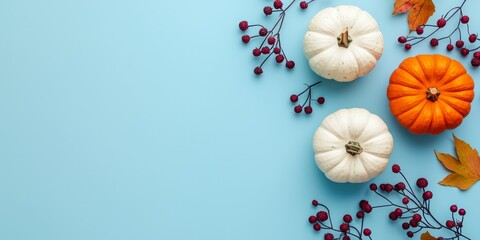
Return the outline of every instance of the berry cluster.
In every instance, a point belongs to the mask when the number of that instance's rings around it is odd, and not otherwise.
[[[463,8],[467,0],[464,0],[460,6],[452,8],[438,19],[435,24],[428,24],[417,27],[417,29],[407,36],[401,36],[398,38],[398,42],[404,45],[405,50],[410,50],[415,45],[426,40],[430,40],[430,47],[437,47],[443,41],[448,42],[445,49],[450,52],[456,48],[460,52],[462,56],[467,56],[472,52],[474,52],[474,56],[471,61],[472,66],[476,67],[480,66],[480,50],[479,52],[480,46],[477,45],[480,40],[478,33],[473,33],[470,31],[469,24],[470,19],[469,16],[463,14]],[[449,33],[441,37],[432,37],[435,33],[447,26],[447,22],[456,20],[456,27]],[[428,34],[424,35],[424,33],[428,28],[433,30]],[[451,39],[458,36],[459,37],[453,40]],[[467,36],[465,38],[465,31]]]
[[[362,219],[361,230],[363,227],[363,220],[365,213],[369,213],[376,208],[391,208],[388,217],[391,221],[400,221],[402,229],[406,231],[406,236],[412,238],[418,233],[427,230],[443,230],[444,236],[437,237],[438,240],[457,239],[471,239],[462,233],[464,218],[466,211],[465,209],[459,209],[456,204],[450,206],[451,217],[443,223],[436,219],[430,209],[430,202],[433,197],[433,193],[426,189],[428,185],[428,180],[424,178],[418,178],[416,182],[416,188],[414,189],[406,178],[402,173],[399,165],[394,164],[391,171],[402,176],[403,180],[394,184],[390,183],[383,183],[379,185],[374,183],[370,184],[370,190],[387,202],[386,204],[373,206],[366,200],[361,200],[359,205],[361,210],[357,213],[357,217]],[[344,224],[347,224],[347,230],[354,229],[355,233],[346,232],[341,230],[333,229],[332,224],[328,225],[322,224],[324,218],[319,218],[319,214],[324,215],[319,211],[316,216],[311,216],[308,221],[313,224],[314,230],[318,231],[323,228],[342,233],[338,238],[327,238],[327,233],[324,239],[351,239],[346,237],[353,236],[359,239],[362,239],[361,231],[349,226],[344,217]],[[313,203],[315,206],[320,205],[328,210],[325,206],[320,204],[314,200]],[[364,231],[364,236],[370,237],[371,230],[367,230],[368,236]],[[396,195],[397,197],[391,196]]]
[[[319,81],[311,85],[306,85],[307,87],[305,90],[297,94],[292,94],[290,97],[290,101],[293,103],[297,103],[299,99],[303,94],[307,93],[307,97],[302,105],[299,104],[294,107],[294,112],[298,114],[302,112],[303,110],[306,114],[310,114],[313,112],[313,108],[311,107],[312,97],[312,88],[321,83],[321,81]],[[324,104],[325,102],[325,98],[323,97],[318,97],[317,100],[318,104]]]
[[[244,32],[252,28],[258,28],[258,34],[254,35],[250,35],[246,34],[242,36],[242,40],[245,44],[249,43],[253,39],[258,38],[262,40],[259,46],[255,47],[252,51],[253,56],[257,57],[264,56],[260,65],[254,68],[253,74],[260,75],[264,72],[262,67],[267,60],[275,53],[275,61],[280,64],[284,62],[287,69],[292,69],[296,66],[294,60],[289,60],[286,55],[281,43],[281,32],[284,20],[285,20],[287,10],[297,1],[293,0],[284,8],[284,3],[280,0],[274,0],[272,6],[265,6],[263,9],[263,13],[268,16],[278,12],[278,19],[272,27],[268,28],[260,24],[249,24],[248,21],[244,20],[239,23],[240,30]],[[315,0],[312,0],[308,2],[304,1],[300,2],[300,9],[306,9],[310,3]]]

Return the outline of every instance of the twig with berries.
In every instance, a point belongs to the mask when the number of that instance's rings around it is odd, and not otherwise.
[[[303,109],[303,111],[307,114],[311,114],[313,112],[313,108],[311,107],[311,103],[313,99],[312,94],[312,88],[316,86],[322,82],[320,81],[310,85],[304,84],[307,86],[306,89],[301,92],[297,94],[292,94],[290,97],[290,101],[293,103],[297,103],[299,99],[302,95],[306,94],[306,98],[302,105],[299,104],[294,107],[294,112],[297,113],[301,113]],[[317,103],[321,105],[325,103],[325,98],[321,96],[317,98]]]
[[[460,6],[454,7],[448,11],[437,20],[436,24],[427,24],[417,27],[416,31],[412,32],[407,36],[401,36],[398,38],[398,42],[404,45],[405,50],[410,50],[413,46],[426,40],[430,39],[430,46],[437,47],[440,42],[449,40],[446,46],[446,50],[450,52],[454,49],[454,45],[460,52],[462,56],[468,56],[470,52],[474,52],[471,62],[472,66],[476,67],[480,66],[480,50],[479,52],[480,46],[475,45],[480,39],[477,33],[471,33],[469,25],[469,16],[463,14],[463,10],[466,0],[463,1]],[[441,37],[431,37],[437,33],[437,32],[445,27],[449,21],[455,21],[456,27],[448,34]],[[464,39],[465,33],[466,32],[470,46],[466,46]],[[430,33],[424,36],[422,36],[427,29],[433,29]],[[452,38],[458,35],[458,41],[457,39],[453,45]]]

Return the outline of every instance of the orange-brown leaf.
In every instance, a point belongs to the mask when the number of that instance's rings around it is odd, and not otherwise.
[[[413,31],[417,29],[417,27],[426,24],[428,20],[433,14],[435,11],[435,6],[432,0],[414,0],[414,2],[413,6],[410,11],[408,17],[408,22],[410,30]]]
[[[436,155],[438,159],[443,165],[448,170],[452,171],[452,173],[445,177],[439,184],[447,186],[456,187],[462,190],[466,190],[470,188],[473,184],[480,180],[480,157],[478,154],[477,150],[474,149],[467,143],[453,135],[454,139],[455,146],[457,158],[454,157],[448,154],[442,153],[435,151]]]
[[[423,233],[420,238],[422,240],[435,240],[438,238],[433,237],[428,231],[424,233]]]
[[[413,6],[414,5],[413,2],[417,0],[396,0],[394,4],[394,9],[392,15],[403,13],[404,13],[410,10]]]

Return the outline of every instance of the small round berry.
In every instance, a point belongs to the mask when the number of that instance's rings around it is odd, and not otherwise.
[[[457,205],[451,205],[450,208],[450,210],[452,213],[457,212],[458,208]]]
[[[241,31],[245,31],[247,30],[249,26],[247,21],[244,20],[239,23],[239,27]]]
[[[408,222],[404,222],[403,224],[402,222],[402,227],[405,231],[406,230],[410,228],[410,226]]]
[[[280,54],[281,53],[281,49],[277,47],[276,46],[273,50],[274,53],[276,54]]]
[[[398,191],[402,191],[406,189],[406,185],[402,182],[400,182],[395,185],[395,190]]]
[[[263,54],[269,54],[270,52],[270,48],[266,46],[262,48],[261,51]]]
[[[301,105],[298,105],[294,107],[294,112],[297,113],[301,113],[303,109]],[[318,214],[317,217],[318,219]]]
[[[414,214],[412,217],[412,220],[416,222],[420,222],[422,219],[421,215],[417,213],[418,214]]]
[[[416,184],[418,187],[422,189],[428,186],[428,182],[427,179],[423,178],[418,178]]]
[[[286,67],[289,69],[293,69],[295,65],[295,62],[290,60],[291,61],[287,61],[286,63]]]
[[[467,56],[468,55],[470,51],[466,48],[462,48],[460,51],[462,56]]]
[[[268,43],[268,44],[272,45],[275,44],[276,40],[275,37],[271,36],[270,36],[267,41]]]
[[[407,235],[409,238],[413,238],[414,234],[412,231],[409,231],[408,230]]]
[[[255,67],[254,70],[254,74],[257,75],[261,75],[263,73],[263,69],[260,67]]]
[[[385,191],[385,188],[386,184],[380,184],[380,189],[383,191]]]
[[[377,190],[377,185],[375,183],[371,183],[373,184],[370,184],[370,190],[375,191]]]
[[[350,240],[350,237],[349,236],[345,236],[341,239],[344,240]]]
[[[437,26],[440,28],[446,27],[445,26],[447,22],[446,19],[442,18],[441,18],[437,20]]]
[[[416,32],[418,35],[422,35],[424,32],[424,31],[423,27],[419,26],[418,28],[417,26]]]
[[[398,42],[401,43],[406,43],[407,42],[407,38],[405,36],[402,36],[398,37]]]
[[[242,38],[242,42],[247,43],[250,41],[251,37],[248,35],[243,35]]]
[[[479,59],[480,61],[480,51],[475,51],[477,52],[474,52],[473,56],[475,59]]]
[[[475,67],[479,67],[480,65],[480,59],[474,58],[472,58],[471,63],[472,66]]]
[[[319,204],[317,200],[312,200],[312,205],[314,206],[318,206]],[[298,97],[297,95],[297,99],[298,101]],[[292,94],[292,96],[293,96],[293,95]]]
[[[353,220],[351,215],[347,214],[346,213],[343,217],[343,221],[347,223],[351,223],[352,221]]]
[[[261,50],[259,48],[255,48],[252,52],[252,54],[256,57],[260,56],[261,54]]]
[[[362,199],[359,203],[359,207],[362,209],[368,204],[370,203],[366,200]]]
[[[433,197],[433,193],[431,191],[427,191],[425,192],[424,192],[422,196],[424,200],[428,200],[432,198]]]
[[[272,14],[273,13],[273,9],[269,6],[265,6],[263,10],[264,14],[267,15],[267,16]]]
[[[282,63],[284,60],[284,56],[280,54],[278,55],[277,55],[275,59],[277,63]]]
[[[311,106],[308,106],[304,107],[304,110],[306,114],[310,114],[314,111],[313,110]]]
[[[418,227],[419,223],[420,222],[414,221],[412,218],[409,222],[409,225],[414,228]]]
[[[469,37],[469,41],[470,43],[474,43],[477,39],[477,35],[475,34],[471,34]]]
[[[463,216],[466,215],[466,210],[462,208],[463,209],[461,209],[458,211],[459,215]]]
[[[390,184],[385,184],[385,190],[388,194],[389,193],[393,191],[393,186]]]
[[[447,51],[452,51],[454,48],[455,47],[451,44],[448,44],[446,47]]]
[[[330,233],[326,233],[324,236],[324,240],[334,240],[334,235]]]
[[[406,49],[404,50],[408,50],[406,51],[410,50],[412,46],[410,45],[412,44],[405,44],[404,48]]]
[[[359,211],[356,213],[356,217],[360,219],[362,219],[364,216],[364,212],[363,211]]]
[[[455,44],[457,48],[462,48],[464,46],[464,42],[461,40],[457,40]]]
[[[323,211],[318,211],[320,212],[317,212],[316,216],[319,222],[320,221],[322,222],[328,220],[328,216],[327,212]],[[299,104],[298,106],[300,106]]]
[[[402,203],[406,205],[408,204],[410,200],[409,199],[408,197],[404,197],[402,200]]]
[[[430,41],[430,45],[433,47],[439,46],[438,45],[438,39],[434,38],[433,37]]]
[[[308,7],[308,3],[305,1],[301,1],[303,2],[299,2],[301,3],[299,4],[301,9],[307,9]]]
[[[365,228],[363,232],[364,235],[366,236],[370,236],[372,232],[369,228]]]
[[[367,203],[364,207],[363,209],[366,213],[370,213],[372,210],[372,206],[371,205]]]
[[[267,28],[263,27],[259,29],[259,35],[261,36],[265,36],[269,33],[268,32]]]
[[[319,97],[317,100],[318,103],[320,104],[324,104],[325,102],[325,98],[323,97]]]
[[[317,223],[313,225],[314,230],[316,231],[320,231],[321,229],[321,228],[320,224]]]
[[[290,101],[293,103],[297,102],[298,100],[298,95],[294,94],[293,93],[290,97]],[[313,200],[312,203],[312,205],[317,206],[318,204],[319,203],[315,200]]]
[[[392,172],[395,173],[399,173],[401,169],[399,165],[398,164],[394,164],[392,167]]]
[[[395,212],[390,212],[389,216],[390,220],[394,221],[398,219],[398,217]]]
[[[281,9],[283,6],[283,2],[280,0],[275,0],[273,4],[274,8],[277,9]]]
[[[398,217],[400,217],[404,214],[403,213],[402,209],[398,208],[396,208],[394,212]]]
[[[463,222],[461,221],[457,221],[456,225],[460,228],[464,227],[463,226]]]
[[[460,18],[461,23],[465,24],[469,22],[469,16],[465,15]]]
[[[310,216],[308,219],[309,222],[311,223],[315,223],[317,220],[318,219],[314,216]]]
[[[455,227],[455,222],[452,220],[447,220],[446,223],[447,228],[451,229],[451,228]]]
[[[347,232],[349,229],[349,225],[345,223],[342,223],[340,226],[340,231],[345,232]]]

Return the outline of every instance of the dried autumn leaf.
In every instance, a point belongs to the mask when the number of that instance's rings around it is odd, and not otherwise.
[[[480,157],[478,154],[477,150],[474,149],[468,144],[462,140],[458,139],[455,135],[453,135],[456,152],[458,159],[448,154],[442,153],[435,151],[436,156],[446,169],[447,169],[453,172],[438,183],[446,186],[456,187],[462,190],[466,190],[470,188],[474,183],[480,180]]]
[[[423,233],[420,238],[422,240],[437,240],[437,238],[433,237],[428,231],[424,233]]]
[[[432,16],[435,11],[435,6],[432,0],[396,0],[394,4],[394,8],[393,15],[403,13],[410,11],[408,17],[408,22],[410,31],[414,31],[418,26],[425,25],[430,17]]]

